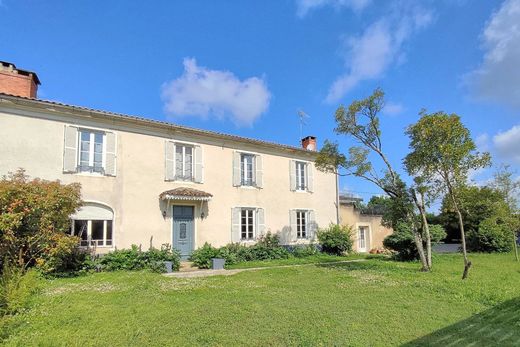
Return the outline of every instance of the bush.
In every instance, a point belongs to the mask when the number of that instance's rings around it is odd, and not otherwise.
[[[8,263],[4,263],[2,273],[0,276],[0,317],[7,314],[14,314],[28,307],[30,298],[40,289],[40,282],[37,271],[31,270],[25,272],[18,267],[12,266],[8,266]]]
[[[500,221],[495,218],[487,218],[480,223],[478,231],[470,230],[467,236],[468,245],[468,250],[476,252],[510,252],[512,249],[514,240],[514,236],[508,225],[505,223],[500,223]]]
[[[291,255],[298,258],[302,258],[316,255],[320,253],[320,249],[318,245],[312,244],[309,244],[305,245],[296,245],[288,247],[287,249]]]
[[[395,252],[394,258],[398,260],[407,261],[418,259],[419,257],[413,234],[411,229],[406,223],[398,223],[392,234],[386,237],[383,241],[384,247]],[[446,237],[446,233],[444,229],[441,225],[431,224],[433,225],[429,225],[431,243],[438,242]]]
[[[75,273],[83,268],[86,260],[90,257],[89,253],[79,247],[79,238],[63,234],[56,234],[52,236],[52,242],[49,242],[42,255],[36,259],[36,267],[45,274],[59,275]]]
[[[148,269],[157,272],[165,272],[166,270],[163,262],[168,261],[173,262],[172,267],[175,272],[180,268],[180,255],[178,251],[172,249],[169,245],[165,244],[160,249],[151,248],[147,251],[141,251],[138,246],[134,245],[129,249],[116,250],[105,255],[100,258],[94,264],[94,266],[99,264],[102,270],[106,271],[127,270],[135,270]]]
[[[342,255],[343,253],[352,251],[352,247],[353,243],[351,236],[352,236],[352,226],[342,226],[334,224],[331,224],[328,229],[320,229],[318,232],[318,240],[322,248],[322,251],[329,254],[338,255]]]
[[[203,246],[193,251],[190,257],[190,261],[192,261],[194,265],[201,269],[209,269],[211,266],[211,259],[219,256],[219,250],[206,242]]]

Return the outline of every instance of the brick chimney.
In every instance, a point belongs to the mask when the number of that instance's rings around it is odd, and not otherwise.
[[[301,144],[303,148],[309,150],[313,151],[317,151],[317,147],[316,138],[315,136],[307,136],[301,140]]]
[[[16,68],[14,64],[8,62],[0,61],[0,93],[2,93],[24,97],[33,98],[37,98],[37,90],[40,83],[38,76],[33,72]]]

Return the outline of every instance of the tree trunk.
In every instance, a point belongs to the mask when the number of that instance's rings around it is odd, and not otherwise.
[[[463,280],[466,279],[469,273],[469,270],[472,264],[471,261],[468,260],[466,246],[465,234],[463,222],[462,215],[457,205],[455,207],[458,218],[459,225],[461,237],[463,255],[464,259],[464,270],[462,278]]]
[[[414,239],[419,255],[422,265],[421,271],[426,272],[430,271],[430,267],[429,267],[427,259],[424,252],[423,242],[422,237],[416,226],[413,216],[408,215],[408,218],[409,222],[412,226],[412,230],[414,237]]]
[[[432,269],[432,256],[431,241],[431,237],[427,220],[426,215],[426,211],[424,201],[424,196],[422,193],[420,202],[417,198],[416,193],[414,189],[412,189],[412,196],[415,203],[421,215],[423,229],[424,231],[424,235],[426,239],[426,259],[428,267],[428,271]]]
[[[518,248],[517,243],[517,232],[514,232],[513,242],[514,244],[514,249],[516,261],[518,262],[519,260]]]

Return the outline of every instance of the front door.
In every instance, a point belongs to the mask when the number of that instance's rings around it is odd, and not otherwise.
[[[194,206],[173,206],[173,247],[179,251],[181,255],[181,259],[186,260],[191,254],[193,250],[194,210]]]
[[[361,226],[358,230],[358,252],[366,252],[367,250],[367,229],[369,229],[365,226]]]

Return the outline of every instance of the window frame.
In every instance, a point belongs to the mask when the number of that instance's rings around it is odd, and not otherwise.
[[[78,128],[77,151],[76,155],[77,159],[76,172],[84,174],[101,175],[105,175],[106,159],[106,132],[101,130],[84,128]],[[102,136],[101,166],[99,171],[97,171],[94,164],[95,150],[95,140],[96,134]],[[89,140],[88,159],[89,165],[85,167],[81,165],[82,159],[81,161],[82,147],[82,135],[85,133],[89,134]]]
[[[309,226],[309,210],[296,210],[296,239],[301,240],[305,240],[309,238],[309,234],[308,230]],[[303,219],[303,224],[302,222]]]
[[[253,241],[255,240],[257,232],[257,208],[251,208],[245,207],[240,209],[240,221],[239,225],[240,229],[240,241],[244,242]],[[245,217],[246,223],[245,225],[243,224],[244,212],[246,213]],[[244,232],[243,228],[245,226],[245,230],[246,238],[243,237]],[[252,230],[250,232],[248,227],[252,227]],[[250,218],[252,220],[250,225],[249,221]],[[251,216],[247,215],[251,212]],[[251,235],[248,234],[251,233]]]
[[[175,171],[173,176],[175,181],[179,181],[192,182],[195,180],[195,146],[190,144],[183,143],[179,143],[175,142],[174,145],[174,163]],[[182,147],[182,170],[183,176],[178,176],[177,173],[177,147]],[[191,177],[186,176],[186,148],[191,148]]]
[[[256,155],[251,153],[240,152],[240,185],[246,187],[256,187]],[[251,158],[251,168],[250,172],[251,176],[249,180],[245,176],[249,172],[248,168],[248,164],[246,158]]]
[[[76,236],[80,237],[79,235],[75,235],[75,225],[76,221],[87,221],[87,229],[85,230],[87,234],[86,240],[80,239],[80,247],[91,247],[114,248],[114,224],[113,219],[71,219],[70,236]],[[103,239],[92,239],[92,221],[103,221]],[[111,237],[109,240],[107,237],[109,226],[110,221],[110,227]]]
[[[295,177],[296,185],[295,190],[298,191],[307,191],[308,189],[308,175],[307,171],[308,163],[301,161],[295,161]]]

